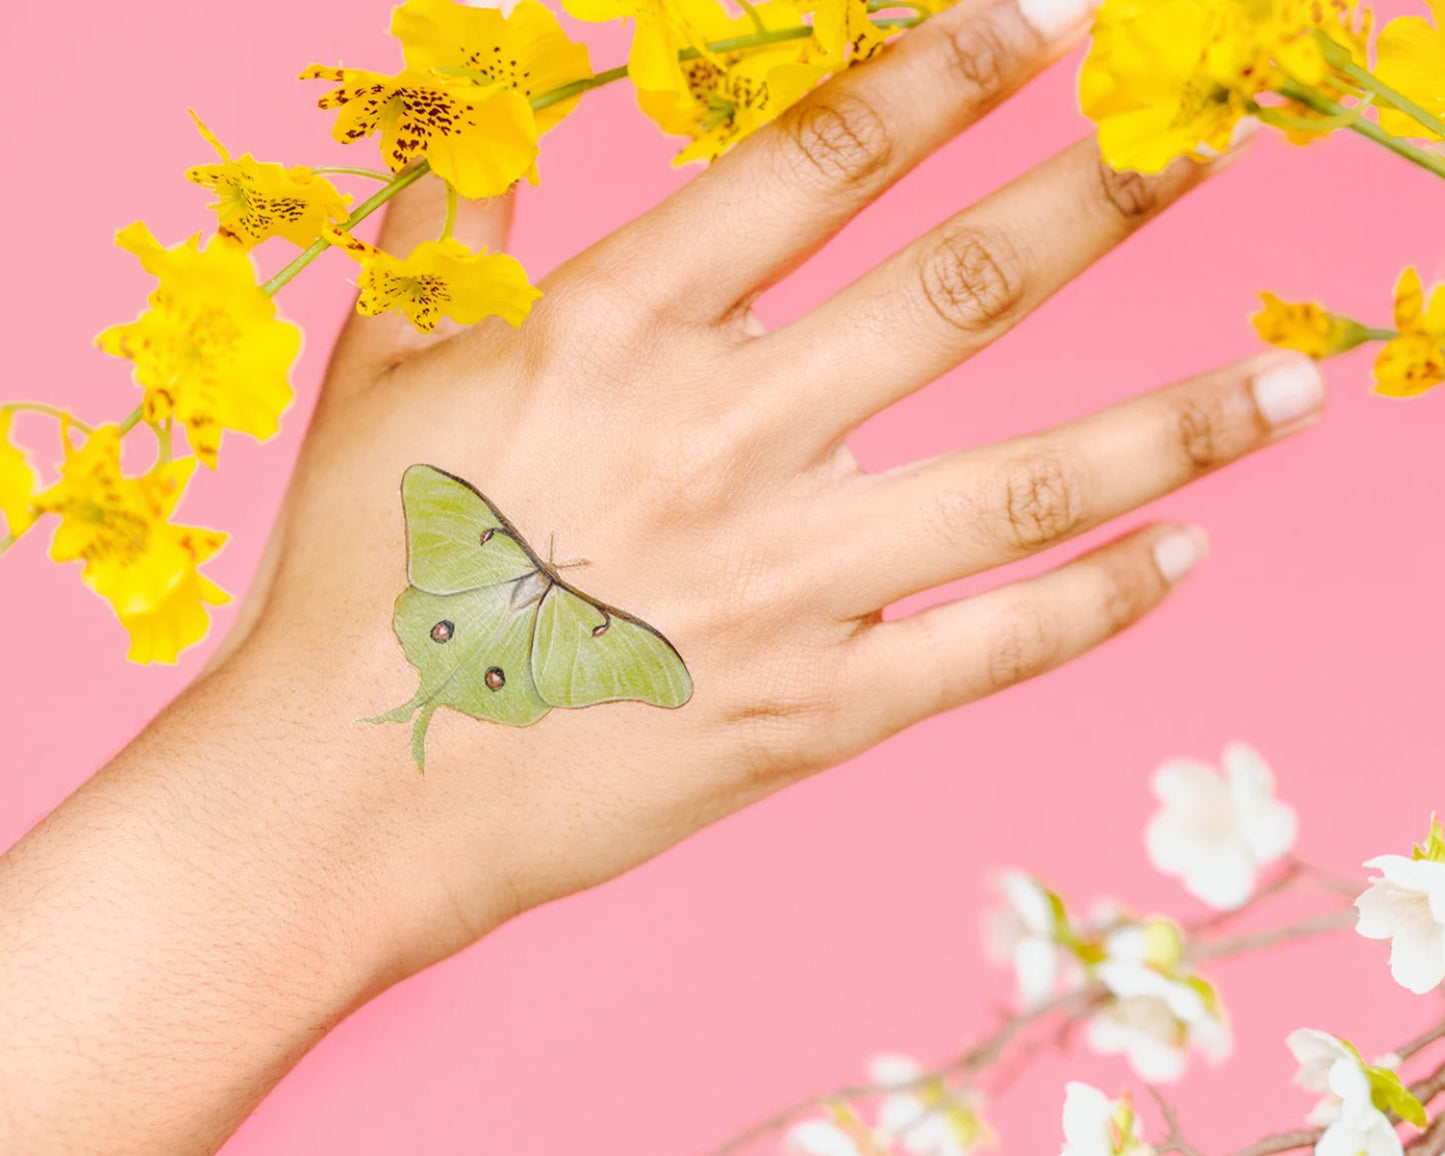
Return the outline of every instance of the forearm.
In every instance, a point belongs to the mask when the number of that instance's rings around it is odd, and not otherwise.
[[[294,718],[297,706],[253,700],[264,680],[225,668],[195,687],[117,758],[0,861],[0,1152],[189,1154],[214,1150],[272,1085],[339,1019],[408,968],[391,938],[375,822],[361,822],[369,806],[363,733],[348,722]]]

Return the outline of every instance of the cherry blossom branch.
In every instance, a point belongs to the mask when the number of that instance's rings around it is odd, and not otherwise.
[[[1144,1086],[1159,1108],[1167,1130],[1166,1134],[1162,1141],[1153,1148],[1158,1156],[1164,1156],[1171,1153],[1181,1156],[1203,1156],[1202,1152],[1187,1141],[1183,1136],[1176,1109],[1164,1097],[1156,1085],[1146,1083]]]
[[[1445,1036],[1445,1019],[1434,1026],[1395,1050],[1394,1054],[1398,1056],[1401,1061],[1407,1060],[1435,1041]]]
[[[1306,1148],[1313,1148],[1325,1131],[1322,1127],[1308,1129],[1300,1129],[1270,1134],[1241,1149],[1236,1150],[1231,1156],[1266,1156]]]
[[[994,1032],[953,1059],[906,1082],[848,1085],[804,1098],[749,1127],[710,1152],[708,1156],[728,1156],[771,1134],[782,1131],[800,1117],[836,1101],[867,1099],[891,1093],[916,1091],[950,1077],[956,1077],[987,1067],[1000,1057],[1019,1034],[1032,1025],[1061,1012],[1066,1018],[1081,1015],[1106,995],[1101,984],[1091,984],[1086,987],[1056,998],[1029,1010],[1008,1015]]]
[[[1193,961],[1228,958],[1284,943],[1304,940],[1353,926],[1357,917],[1353,908],[1327,912],[1278,927],[1238,936],[1191,944],[1186,950],[1187,958]]]

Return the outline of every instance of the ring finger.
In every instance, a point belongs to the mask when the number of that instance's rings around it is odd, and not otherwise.
[[[952,453],[883,473],[855,477],[845,488],[837,544],[839,569],[851,575],[840,610],[845,619],[864,616],[905,596],[1036,553],[1149,502],[1210,471],[1303,429],[1319,415],[1324,401],[1324,381],[1314,363],[1300,354],[1275,352],[1121,404],[1046,432],[978,449]]]

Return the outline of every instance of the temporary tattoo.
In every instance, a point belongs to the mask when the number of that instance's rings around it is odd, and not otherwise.
[[[693,692],[690,676],[675,648],[653,627],[628,614],[594,600],[561,580],[553,563],[540,560],[517,531],[480,492],[461,479],[426,464],[408,468],[401,487],[406,525],[409,587],[397,598],[393,624],[405,654],[421,675],[418,693],[407,703],[365,722],[414,722],[411,747],[418,769],[424,769],[426,730],[437,707],[446,706],[477,719],[515,726],[530,726],[554,708],[577,708],[610,701],[635,700],[673,709],[686,703]]]

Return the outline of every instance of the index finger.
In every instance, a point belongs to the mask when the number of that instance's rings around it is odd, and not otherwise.
[[[646,263],[653,291],[675,315],[680,309],[703,321],[717,320],[801,262],[876,197],[946,141],[985,114],[1068,49],[1084,31],[1098,0],[962,0],[888,45],[877,58],[835,77],[760,130],[656,209],[603,242],[603,250],[617,246]]]

